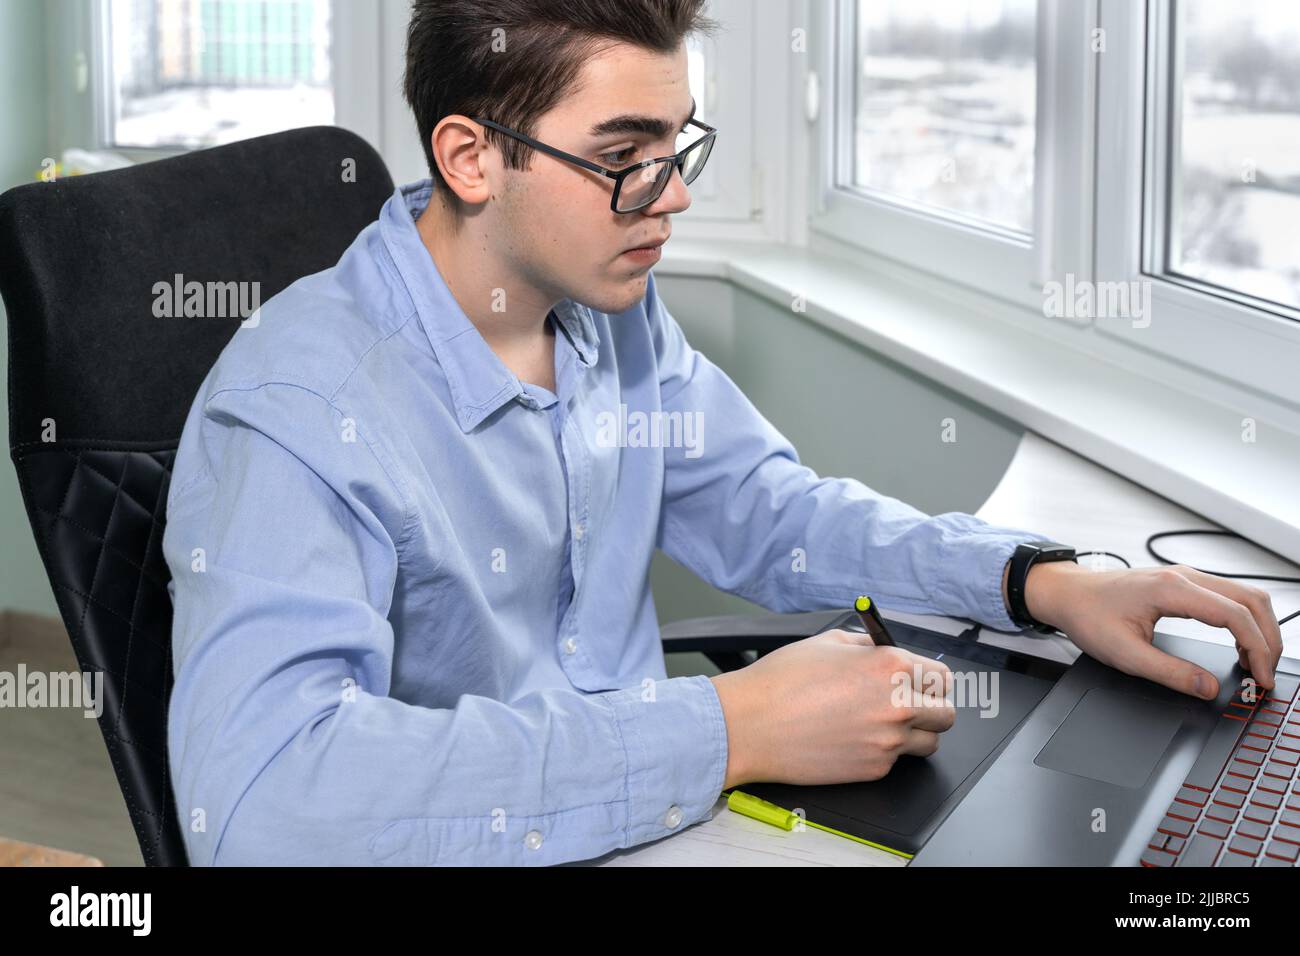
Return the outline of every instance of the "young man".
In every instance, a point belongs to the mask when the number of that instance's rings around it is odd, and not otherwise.
[[[893,609],[960,615],[1012,631],[1006,589],[1012,552],[1039,535],[954,513],[929,517],[852,479],[818,478],[718,367],[690,347],[656,291],[648,248],[666,241],[710,142],[692,117],[683,39],[707,23],[698,0],[415,0],[409,34],[406,89],[428,157],[431,179],[399,189],[333,269],[304,278],[264,305],[258,326],[237,333],[199,391],[176,459],[164,547],[174,578],[176,683],[169,716],[169,750],[181,823],[193,864],[545,864],[586,858],[667,835],[707,816],[721,789],[755,779],[813,783],[877,779],[903,754],[932,754],[954,717],[951,706],[893,705],[894,673],[947,667],[839,630],[793,644],[738,672],[667,680],[647,573],[656,546],[712,584],[778,612],[845,607],[863,590]],[[1058,626],[1100,660],[1205,698],[1218,690],[1206,672],[1152,648],[1151,629],[1161,615],[1191,616],[1231,628],[1252,671],[1267,688],[1282,642],[1264,592],[1184,568],[1093,574],[1068,561],[1031,567],[1020,618]],[[635,441],[608,428],[641,412],[701,423],[694,444]]]

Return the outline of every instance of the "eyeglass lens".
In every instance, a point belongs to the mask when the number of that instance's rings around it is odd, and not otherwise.
[[[668,159],[640,168],[623,180],[617,207],[619,211],[631,211],[652,203],[662,192],[671,176],[674,165],[673,159]],[[688,186],[697,178],[704,166],[714,143],[711,138],[695,148],[690,150],[684,159],[681,171],[683,182]]]

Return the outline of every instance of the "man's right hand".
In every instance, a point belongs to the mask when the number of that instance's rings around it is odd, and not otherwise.
[[[927,756],[939,749],[939,734],[953,726],[952,673],[945,664],[896,647],[875,647],[868,635],[844,630],[831,630],[779,648],[746,667],[712,677],[726,720],[729,752],[724,790],[757,780],[795,784],[826,784],[876,780],[886,775],[900,754]],[[939,678],[931,674],[942,674],[943,697],[938,696]]]

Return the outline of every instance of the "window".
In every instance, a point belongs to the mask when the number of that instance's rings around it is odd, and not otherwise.
[[[689,87],[696,103],[696,118],[719,128],[718,139],[705,169],[691,187],[691,208],[676,227],[679,235],[688,235],[698,223],[742,223],[750,219],[753,200],[751,184],[752,161],[752,120],[747,108],[751,94],[749,79],[755,16],[748,0],[710,0],[704,12],[724,24],[717,36],[693,35],[687,39],[687,72]]]
[[[1098,75],[1095,263],[1098,281],[1136,283],[1149,289],[1148,320],[1099,319],[1096,329],[1133,347],[1132,359],[1242,408],[1244,417],[1271,419],[1300,429],[1300,312],[1295,305],[1296,134],[1294,100],[1289,107],[1262,46],[1295,50],[1297,15],[1286,4],[1238,0],[1223,15],[1211,4],[1159,1],[1101,0],[1100,15],[1109,42]],[[1216,205],[1228,206],[1233,215],[1222,216]]]
[[[696,105],[695,118],[713,126],[712,107],[714,99],[710,87],[713,82],[708,72],[707,51],[700,37],[692,36],[687,43],[688,67],[688,85]],[[697,198],[713,198],[717,196],[716,171],[713,166],[707,164],[700,177],[692,186],[693,196]],[[685,137],[686,143],[695,138],[700,131],[692,129],[692,134]],[[678,148],[685,145],[684,141]]]
[[[1083,270],[1091,235],[1081,224],[1091,222],[1091,85],[1095,76],[1087,52],[1088,31],[1095,18],[1095,3],[1084,0],[830,0],[812,5],[815,34],[826,38],[817,52],[809,101],[817,128],[817,173],[812,184],[810,238],[864,251],[907,267],[909,273],[926,273],[1040,311],[1043,284],[1050,276]]]
[[[1035,0],[857,0],[854,97],[852,186],[943,214],[955,214],[1025,234],[1032,232],[1036,79]]]
[[[1169,90],[1167,168],[1157,171],[1157,187],[1165,206],[1156,210],[1155,257],[1151,272],[1192,280],[1214,290],[1300,309],[1300,232],[1300,88],[1300,5],[1272,0],[1236,0],[1231,4],[1175,2],[1168,33]]]
[[[108,0],[105,8],[108,92],[103,139],[108,146],[204,148],[294,127],[335,122],[331,51],[331,0]]]
[[[1215,394],[1262,417],[1300,427],[1300,244],[1300,58],[1300,5],[1288,0],[1236,0],[1232,4],[1174,0],[828,0],[811,6],[820,43],[812,67],[809,114],[816,126],[815,174],[810,191],[810,245],[819,252],[858,255],[883,272],[951,296],[982,292],[984,305],[1019,305],[1006,318],[1170,383]],[[1094,282],[1130,292],[1131,308],[1045,315],[1046,289]]]

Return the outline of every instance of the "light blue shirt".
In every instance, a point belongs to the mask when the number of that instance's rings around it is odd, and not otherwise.
[[[781,613],[846,607],[862,591],[892,610],[949,614],[1014,631],[1001,598],[1001,570],[1018,542],[1040,536],[954,513],[930,517],[853,479],[819,478],[723,372],[688,344],[649,276],[644,300],[623,314],[602,314],[567,299],[556,306],[555,392],[521,381],[496,356],[450,294],[413,223],[433,189],[426,180],[399,188],[333,268],[303,278],[264,304],[255,322],[237,332],[200,388],[185,426],[168,495],[164,552],[173,577],[175,684],[168,717],[170,765],[181,824],[193,864],[555,864],[657,839],[707,817],[724,783],[729,744],[719,698],[705,675],[668,679],[648,576],[656,546],[716,587]]]

